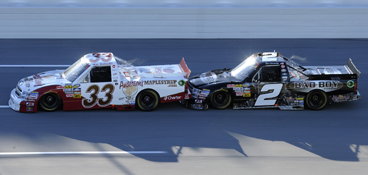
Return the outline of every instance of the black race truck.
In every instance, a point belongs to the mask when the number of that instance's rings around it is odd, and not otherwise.
[[[207,72],[191,77],[188,82],[189,88],[191,95],[191,99],[180,102],[187,107],[200,110],[207,109],[209,105],[217,109],[224,109],[231,106],[235,109],[276,108],[283,110],[301,110],[307,107],[308,109],[317,110],[323,109],[327,104],[341,102],[352,101],[360,99],[360,95],[357,89],[357,83],[360,73],[350,58],[346,65],[338,66],[302,66],[276,52],[264,52],[251,55],[236,67],[232,69],[219,69]]]

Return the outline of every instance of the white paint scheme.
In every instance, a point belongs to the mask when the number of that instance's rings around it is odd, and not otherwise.
[[[11,92],[9,101],[8,102],[9,107],[14,110],[17,111],[21,110],[20,109],[20,104],[24,99],[18,97],[15,93],[15,89],[14,88]]]
[[[19,96],[16,94],[17,88],[16,88],[12,90],[10,95],[10,99],[8,102],[8,104],[13,110],[18,111],[20,110],[20,103],[23,101],[27,101],[27,96],[28,98],[29,93],[43,87],[55,85],[60,85],[68,83],[71,83],[67,80],[62,78],[62,70],[54,70],[52,71],[48,71],[44,72],[24,78],[19,81],[16,86],[18,86],[23,91],[21,93],[19,92],[23,96]],[[37,75],[42,78],[42,81],[40,82],[33,78]],[[27,80],[25,79],[29,79],[32,78],[32,80]]]
[[[107,100],[106,92],[101,92],[102,88],[107,84],[111,84],[115,87],[112,93],[113,98],[110,104],[119,105],[134,105],[136,97],[142,90],[147,89],[153,89],[158,93],[159,97],[163,97],[184,92],[185,86],[177,85],[180,80],[188,81],[184,77],[186,74],[181,68],[179,64],[164,65],[128,67],[116,65],[115,59],[112,59],[111,62],[103,62],[99,61],[95,63],[92,63],[90,67],[73,83],[76,84],[81,84],[81,89],[82,97],[90,99],[93,92],[88,93],[87,90],[91,85],[98,85],[100,90],[100,91],[97,95],[99,99]],[[89,83],[91,82],[85,83],[83,82],[85,78],[89,73],[94,66],[100,66],[100,64],[108,65],[112,66],[111,67],[112,82],[116,76],[117,82]],[[128,82],[138,82],[142,84],[142,85],[133,86],[137,89],[131,95],[127,95],[122,92],[126,89],[122,85]],[[158,84],[150,85],[143,82],[147,81],[171,81],[175,81],[175,84]],[[174,71],[173,73],[166,73],[162,71],[166,69],[170,69]],[[90,59],[90,54],[85,56],[86,59]],[[151,72],[151,73],[144,72],[143,70]],[[161,69],[161,72],[157,71],[157,69]],[[130,74],[126,77],[125,73]],[[168,87],[171,85],[176,87]],[[113,75],[116,73],[118,75]],[[115,68],[112,67],[115,65]],[[95,105],[99,105],[98,103]]]
[[[91,95],[96,94],[98,100],[107,101],[111,99],[110,103],[103,105],[97,102],[85,108],[91,108],[97,105],[101,107],[112,105],[134,105],[136,96],[143,90],[148,89],[152,89],[157,92],[160,98],[163,97],[180,93],[185,92],[185,84],[178,85],[180,80],[187,81],[187,74],[179,64],[147,66],[140,66],[136,67],[126,64],[118,64],[116,60],[119,60],[111,53],[91,53],[82,57],[79,61],[88,65],[84,71],[72,82],[67,80],[63,70],[59,70],[43,72],[20,80],[17,85],[22,91],[20,94],[24,93],[24,96],[20,96],[16,95],[17,88],[13,89],[10,96],[9,105],[13,110],[18,111],[20,110],[20,103],[27,100],[29,93],[33,91],[37,91],[37,89],[53,85],[59,86],[65,90],[65,86],[72,86],[73,92],[75,88],[80,88],[82,104],[83,104],[83,100],[88,100],[92,99]],[[96,67],[105,67],[103,66],[111,67],[111,81],[107,82],[90,82],[89,74],[92,69]],[[122,85],[128,82],[138,82],[135,92],[129,95],[124,94]],[[87,92],[88,88],[94,85],[98,86],[98,92],[93,91]],[[101,90],[107,85],[115,87],[107,91]],[[75,99],[71,96],[64,100],[64,104],[69,99]],[[157,82],[153,84],[147,84],[146,82],[155,81]],[[170,80],[170,84],[162,84],[162,81],[166,82]],[[152,72],[150,73],[144,72],[141,70],[147,70]],[[129,73],[130,77],[125,76],[125,72]],[[39,79],[34,79],[35,75],[41,78]],[[58,94],[67,96],[64,90],[64,94]],[[110,90],[112,95],[109,99]]]

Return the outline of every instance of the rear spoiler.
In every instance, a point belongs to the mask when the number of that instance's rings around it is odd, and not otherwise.
[[[356,67],[352,61],[352,60],[350,57],[349,60],[347,64],[348,68],[355,74],[357,75],[357,78],[358,80],[361,73]]]
[[[186,75],[184,76],[187,80],[189,78],[191,71],[188,67],[186,63],[185,62],[184,58],[182,58],[182,59],[179,65],[180,65],[181,68],[184,73],[185,71]]]

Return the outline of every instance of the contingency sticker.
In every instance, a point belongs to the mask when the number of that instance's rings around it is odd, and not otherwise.
[[[250,88],[244,88],[243,92],[242,96],[243,94],[243,97],[251,97],[251,92]]]
[[[74,88],[73,91],[73,98],[81,98],[81,88]]]
[[[234,87],[233,89],[236,94],[236,96],[242,96],[243,94],[243,87]]]
[[[210,90],[206,89],[205,89],[201,90],[201,91],[199,95],[199,99],[206,99],[206,97],[210,94]]]
[[[65,84],[64,89],[65,90],[63,90],[67,97],[72,97],[72,95],[66,95],[69,94],[73,94],[73,88],[72,84]]]
[[[27,99],[33,100],[37,99],[39,94],[39,92],[33,91],[29,94],[29,98]]]

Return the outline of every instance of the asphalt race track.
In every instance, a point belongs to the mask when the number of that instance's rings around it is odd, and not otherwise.
[[[57,69],[53,67],[24,68],[14,67],[8,68],[0,67],[0,175],[26,174],[30,175],[99,174],[177,174],[181,175],[194,174],[255,174],[262,175],[277,174],[288,175],[365,174],[368,170],[368,89],[367,60],[368,40],[282,39],[214,40],[54,40],[0,40],[0,65],[70,65],[85,53],[107,51],[127,60],[133,60],[135,65],[176,64],[184,57],[193,75],[216,68],[233,68],[252,53],[275,50],[303,65],[345,65],[350,57],[362,73],[358,82],[358,89],[362,96],[360,101],[329,105],[322,111],[281,111],[276,109],[262,110],[219,110],[195,111],[184,108],[178,103],[163,104],[154,112],[108,110],[40,112],[32,114],[17,113],[6,107],[10,93],[20,78],[43,71]]]

